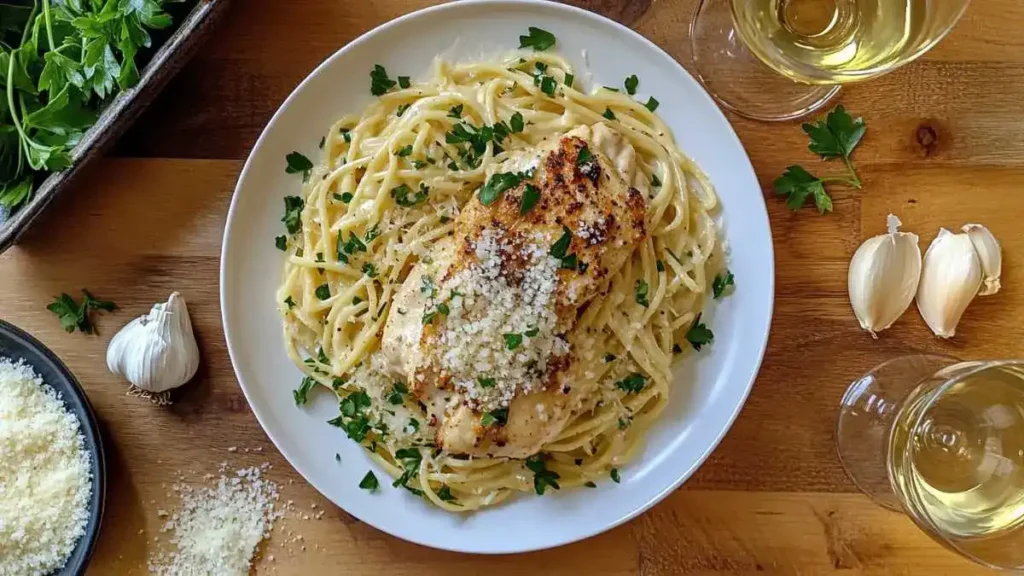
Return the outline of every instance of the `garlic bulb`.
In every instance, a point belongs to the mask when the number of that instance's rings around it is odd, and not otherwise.
[[[185,301],[178,293],[173,292],[166,303],[157,303],[149,313],[130,322],[113,337],[108,346],[106,360],[110,371],[125,378],[135,386],[148,393],[159,394],[187,383],[197,371],[199,363],[199,352],[190,321]]]
[[[888,233],[868,239],[857,250],[852,258],[848,274],[848,287],[851,304],[862,328],[876,337],[876,333],[889,327],[906,311],[913,299],[918,287],[922,262],[917,234],[898,232],[902,222],[894,215],[890,214],[887,219]]]
[[[1000,290],[1001,260],[1001,245],[987,228],[979,224],[967,224],[962,229],[969,237],[978,255],[984,276],[982,286],[978,294],[982,296],[995,294]]]
[[[947,338],[954,336],[956,327],[962,315],[981,287],[983,274],[980,259],[969,236],[965,233],[955,234],[943,227],[925,253],[922,274],[917,295],[917,306],[927,325],[938,337]]]

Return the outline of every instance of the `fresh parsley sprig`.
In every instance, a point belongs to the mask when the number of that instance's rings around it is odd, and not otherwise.
[[[81,305],[77,304],[73,298],[64,292],[46,307],[47,309],[56,315],[66,332],[73,333],[76,329],[87,334],[97,333],[90,318],[91,311],[100,310],[109,312],[117,309],[117,305],[112,301],[99,300],[93,297],[91,293],[82,288],[84,299]]]
[[[823,214],[833,211],[833,200],[826,190],[826,185],[832,183],[841,184],[858,189],[862,187],[862,183],[852,163],[851,155],[865,134],[866,127],[862,118],[852,118],[841,104],[827,114],[825,118],[813,123],[806,123],[801,126],[810,139],[808,149],[825,160],[841,157],[848,171],[845,175],[818,177],[799,165],[788,166],[786,170],[774,183],[776,194],[788,197],[787,206],[794,211],[803,207],[808,198],[812,198],[819,212]]]

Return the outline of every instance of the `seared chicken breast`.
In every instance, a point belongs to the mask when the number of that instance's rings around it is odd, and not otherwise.
[[[382,348],[392,371],[408,380],[410,390],[427,406],[437,431],[436,445],[453,454],[526,458],[556,437],[579,407],[585,391],[574,385],[579,364],[573,350],[574,328],[581,309],[606,287],[610,278],[645,237],[646,194],[630,183],[639,183],[633,148],[620,136],[600,124],[576,129],[532,153],[518,152],[493,169],[484,188],[467,204],[454,222],[454,235],[434,245],[431,254],[412,269],[396,295],[383,335]]]

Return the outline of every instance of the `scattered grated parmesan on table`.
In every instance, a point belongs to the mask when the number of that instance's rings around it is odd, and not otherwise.
[[[88,518],[87,510],[92,486],[90,456],[85,449],[78,418],[65,409],[59,394],[43,382],[30,366],[0,357],[0,576],[46,575],[63,566],[83,534]]]
[[[159,552],[150,558],[149,571],[162,576],[188,576],[205,574],[230,575],[248,575],[259,543],[269,536],[274,522],[284,514],[276,505],[279,498],[277,484],[263,478],[260,467],[242,468],[231,475],[223,466],[214,486],[193,487],[187,484],[177,484],[172,488],[179,494],[181,501],[180,509],[169,518],[162,531],[173,531],[171,542],[177,549],[171,553]]]

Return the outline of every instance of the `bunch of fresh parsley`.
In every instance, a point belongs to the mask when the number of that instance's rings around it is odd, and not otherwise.
[[[134,86],[141,78],[135,57],[153,43],[148,30],[168,28],[172,22],[162,5],[173,0],[0,0],[0,105],[0,206],[12,212],[29,199],[35,187],[48,173],[62,170],[71,165],[71,152],[108,102],[120,91]]]
[[[852,164],[851,155],[865,134],[866,128],[863,119],[851,117],[841,105],[827,114],[825,119],[812,123],[802,125],[803,130],[810,138],[809,149],[823,159],[842,158],[847,170],[847,175],[819,177],[812,174],[800,165],[792,165],[773,183],[777,194],[788,196],[787,206],[793,210],[799,210],[810,196],[821,214],[833,211],[833,202],[825,188],[826,184],[837,183],[860,189],[862,184]]]

